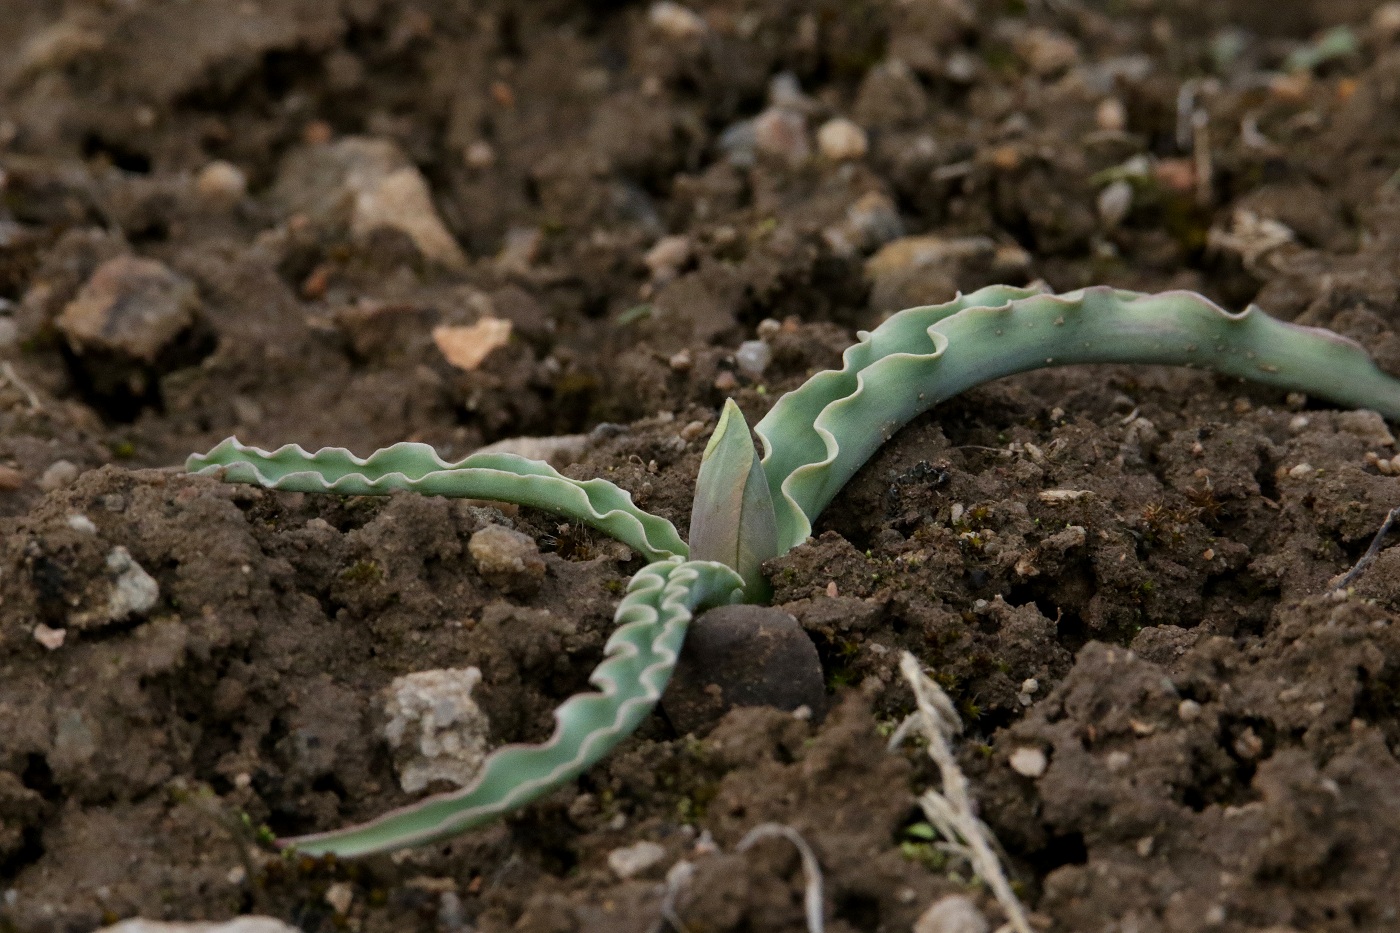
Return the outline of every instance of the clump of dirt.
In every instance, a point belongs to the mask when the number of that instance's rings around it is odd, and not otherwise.
[[[995,921],[1000,909],[924,836],[914,795],[936,778],[918,751],[885,752],[882,740],[913,702],[897,673],[900,651],[913,651],[950,694],[966,724],[961,762],[1040,930],[1388,930],[1396,923],[1400,570],[1388,548],[1348,593],[1330,591],[1399,501],[1395,441],[1384,421],[1209,375],[1148,367],[1045,371],[978,388],[919,419],[878,452],[820,520],[813,540],[767,566],[778,608],[796,618],[817,647],[829,697],[824,720],[750,707],[682,733],[661,713],[581,780],[498,824],[435,847],[348,863],[267,856],[264,837],[330,829],[410,801],[387,729],[386,689],[406,674],[479,669],[471,694],[494,744],[545,738],[555,705],[586,685],[637,557],[613,541],[528,510],[400,495],[378,500],[274,494],[183,475],[176,465],[230,435],[264,446],[432,444],[449,459],[503,439],[571,435],[556,451],[570,476],[606,476],[685,531],[699,456],[726,396],[755,419],[889,312],[991,283],[1185,289],[1347,334],[1398,373],[1400,13],[1364,2],[1143,2],[1127,13],[1083,5],[733,0],[679,4],[544,2],[11,2],[0,28],[0,929],[83,931],[127,917],[223,920],[245,912],[276,916],[305,930],[658,930],[668,909],[691,930],[803,930],[803,870],[786,841],[735,850],[752,826],[779,821],[804,835],[824,869],[829,930],[907,929],[940,895],[966,893]]]

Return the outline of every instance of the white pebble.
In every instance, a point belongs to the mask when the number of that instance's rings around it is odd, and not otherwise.
[[[1028,746],[1016,749],[1009,757],[1009,763],[1012,769],[1023,776],[1034,779],[1043,775],[1048,765],[1047,757],[1042,749]]]
[[[330,885],[324,895],[324,900],[338,915],[343,916],[347,914],[353,900],[353,888],[349,883],[341,881]]]
[[[964,895],[954,894],[943,897],[928,908],[913,924],[913,933],[988,933],[990,925],[972,900]]]
[[[67,460],[58,460],[49,466],[40,477],[38,481],[39,488],[47,493],[67,486],[76,480],[80,473],[79,467]]]
[[[696,37],[705,33],[707,28],[704,20],[695,12],[682,4],[665,0],[661,0],[651,5],[648,14],[648,19],[652,26],[669,38],[676,39],[684,39]]]
[[[668,280],[674,278],[679,271],[691,258],[693,250],[691,241],[689,237],[678,235],[661,237],[646,254],[643,259],[654,280]]]
[[[212,206],[226,209],[238,203],[247,193],[247,178],[245,173],[236,166],[226,161],[219,160],[210,163],[201,170],[196,178],[195,189],[198,196]]]
[[[735,360],[739,370],[749,377],[756,379],[761,377],[772,359],[772,350],[766,342],[758,340],[743,341],[735,353]]]
[[[1105,187],[1098,197],[1097,202],[1098,213],[1105,226],[1110,229],[1115,228],[1125,219],[1131,210],[1133,199],[1132,185],[1124,179],[1117,179]]]
[[[1186,722],[1193,721],[1200,717],[1202,710],[1201,703],[1190,699],[1184,699],[1179,703],[1178,710],[1178,714],[1181,719]]]
[[[621,879],[626,880],[634,877],[661,863],[666,857],[666,850],[659,844],[648,841],[641,841],[630,846],[619,848],[610,852],[607,858],[610,869]]]
[[[108,599],[107,615],[111,621],[120,621],[134,615],[142,616],[155,606],[159,598],[159,584],[131,556],[127,549],[117,545],[107,556],[105,562],[108,569],[116,575],[113,588]]]
[[[101,929],[98,933],[299,933],[298,929],[289,925],[278,919],[267,916],[240,916],[231,920],[220,922],[198,921],[165,921],[143,918],[131,918]]]
[[[1300,463],[1288,470],[1288,474],[1291,478],[1300,479],[1309,476],[1314,472],[1314,468],[1309,463]]]
[[[483,170],[494,166],[496,159],[496,155],[492,146],[484,141],[477,141],[468,145],[464,151],[464,162],[470,169]]]
[[[66,630],[61,628],[57,629],[52,628],[40,622],[35,627],[32,634],[35,640],[50,652],[63,646],[66,636]]]
[[[858,125],[847,118],[835,118],[824,123],[817,132],[818,147],[823,156],[832,161],[858,160],[864,157],[868,150],[867,133]]]
[[[1120,132],[1126,129],[1127,121],[1126,109],[1121,101],[1116,98],[1106,98],[1098,104],[1095,114],[1095,120],[1100,129],[1109,132]]]
[[[94,523],[86,516],[79,513],[74,513],[67,517],[66,522],[69,528],[80,533],[92,535],[96,534],[98,529]]]

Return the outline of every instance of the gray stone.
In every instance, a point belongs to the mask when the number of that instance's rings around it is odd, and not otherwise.
[[[736,605],[716,608],[699,616],[691,625],[673,679],[662,700],[663,709],[679,733],[705,731],[730,709],[737,707],[770,706],[787,712],[807,707],[816,718],[825,712],[826,697],[823,671],[814,644],[793,616],[774,608],[749,605]]]
[[[171,346],[194,325],[199,300],[195,284],[156,261],[123,255],[100,264],[75,298],[59,315],[55,324],[99,393],[106,395],[126,390],[138,395],[143,394],[152,369]]]
[[[107,614],[110,621],[120,621],[134,615],[143,616],[157,604],[160,592],[158,584],[131,556],[125,547],[115,546],[106,558],[106,566],[114,574],[112,591],[109,596]]]
[[[380,227],[397,230],[410,238],[423,256],[453,270],[465,267],[466,257],[437,212],[426,180],[399,147],[391,141],[361,137],[347,137],[330,144],[305,146],[294,150],[284,160],[270,198],[286,217],[299,213],[318,226],[336,227],[347,224],[353,236],[363,240]]]
[[[435,781],[445,781],[463,788],[474,780],[489,749],[489,721],[470,694],[482,678],[479,668],[468,667],[463,669],[442,669],[419,672],[395,678],[389,689],[384,709],[388,720],[383,733],[393,751],[401,787],[410,794],[420,791]]]

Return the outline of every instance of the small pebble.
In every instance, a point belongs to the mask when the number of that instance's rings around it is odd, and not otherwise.
[[[1309,463],[1300,463],[1288,470],[1288,474],[1291,478],[1300,479],[1309,476],[1314,473],[1314,469]]]
[[[1101,130],[1112,132],[1121,132],[1126,129],[1127,121],[1126,109],[1121,101],[1115,98],[1106,98],[1097,105],[1095,116],[1095,122]]]
[[[58,649],[63,645],[66,637],[66,630],[61,628],[55,629],[41,623],[36,625],[32,633],[35,640],[45,648],[51,651]]]
[[[738,381],[736,376],[732,372],[726,371],[722,371],[716,378],[713,384],[716,390],[727,393],[732,391],[738,387]]]
[[[79,513],[68,515],[66,523],[70,529],[85,534],[95,535],[98,529],[94,523],[86,516]]]
[[[468,545],[468,550],[479,572],[490,582],[505,589],[527,589],[539,583],[545,577],[546,567],[534,539],[523,533],[491,523],[473,534]]]
[[[665,848],[655,842],[641,841],[632,845],[615,849],[609,853],[607,859],[609,867],[620,879],[625,880],[635,877],[662,863],[667,855]]]
[[[1199,702],[1189,699],[1184,699],[1179,703],[1178,710],[1178,714],[1181,720],[1188,722],[1194,721],[1199,718],[1202,712],[1202,708]]]
[[[1249,760],[1255,759],[1262,753],[1264,745],[1263,741],[1251,727],[1246,727],[1244,731],[1238,736],[1233,744],[1234,751],[1242,758]]]
[[[456,933],[473,929],[468,926],[461,896],[454,891],[442,891],[439,899],[438,920],[439,928],[448,933]]]
[[[1066,35],[1046,28],[1034,27],[1027,30],[1014,41],[1015,50],[1036,75],[1043,78],[1051,76],[1072,66],[1080,58],[1077,44]]]
[[[1043,750],[1036,747],[1027,746],[1016,749],[1009,757],[1008,762],[1012,769],[1023,776],[1034,779],[1043,775],[1048,765],[1047,758]]]
[[[115,576],[114,585],[108,599],[107,621],[120,621],[132,616],[145,616],[158,602],[160,592],[158,583],[132,557],[124,546],[116,546],[108,554],[105,561],[106,566]]]
[[[1130,213],[1133,201],[1133,187],[1127,180],[1119,179],[1112,182],[1101,191],[1097,200],[1097,209],[1104,226],[1109,229],[1117,227]]]
[[[759,339],[766,341],[772,340],[782,332],[783,326],[781,322],[771,318],[766,318],[757,325],[756,332]]]
[[[18,470],[8,466],[0,466],[0,490],[9,491],[19,489],[24,483],[24,475]]]
[[[913,924],[913,933],[988,933],[991,926],[971,899],[962,894],[953,894],[944,897],[934,903]]]
[[[664,282],[675,278],[679,272],[691,259],[693,252],[692,242],[689,237],[676,235],[662,237],[643,257],[643,261],[650,271],[653,281]]]
[[[740,371],[751,378],[756,379],[761,377],[772,359],[772,350],[766,342],[759,340],[752,340],[741,343],[735,354],[735,361]]]
[[[334,910],[337,915],[346,916],[353,901],[353,887],[347,882],[336,882],[329,886],[324,895],[325,902]]]
[[[679,40],[697,37],[704,34],[707,30],[706,24],[703,18],[688,7],[670,0],[653,3],[648,12],[648,20],[653,27],[669,38]]]
[[[1023,706],[1031,706],[1034,694],[1039,690],[1039,683],[1037,679],[1033,678],[1029,678],[1024,680],[1018,693],[1018,702]]]
[[[730,125],[721,133],[717,142],[718,146],[732,165],[741,168],[751,167],[754,163],[756,154],[756,121],[751,119],[738,122]]]
[[[868,153],[868,134],[858,125],[847,118],[835,118],[824,123],[817,132],[817,139],[819,150],[824,157],[832,161],[860,160]]]
[[[753,126],[754,144],[758,152],[794,164],[800,163],[810,156],[811,151],[807,136],[806,121],[802,114],[786,108],[770,107],[755,118]]]
[[[680,431],[680,437],[687,441],[694,440],[704,433],[706,426],[704,422],[698,420],[694,420],[686,424]]]
[[[1387,38],[1391,38],[1400,33],[1400,2],[1388,2],[1383,4],[1374,11],[1370,20],[1370,25]]]
[[[210,205],[222,209],[226,209],[233,206],[243,199],[247,192],[247,178],[245,173],[236,166],[226,161],[216,160],[205,166],[198,174],[195,181],[195,191],[200,198]]]
[[[777,74],[770,80],[768,88],[768,101],[771,106],[791,109],[802,112],[812,107],[814,101],[802,92],[799,78],[792,71],[785,71]]]
[[[847,209],[843,233],[853,240],[864,250],[876,249],[902,237],[905,231],[896,206],[890,198],[878,192],[871,192],[864,195]]]
[[[689,370],[693,363],[692,356],[688,350],[681,350],[674,354],[669,358],[668,363],[671,369],[677,372],[684,372]]]
[[[80,473],[79,467],[67,460],[58,460],[49,466],[40,477],[37,484],[42,491],[49,492],[71,485],[78,477]]]
[[[479,141],[468,144],[463,155],[465,164],[471,169],[480,170],[491,168],[496,163],[496,155],[492,146],[484,141]]]
[[[127,364],[148,365],[155,363],[167,346],[192,325],[200,304],[196,284],[156,260],[120,255],[101,264],[56,319],[55,324],[72,350],[81,356],[95,351],[117,357]],[[88,363],[85,368],[94,375],[96,363]]]
[[[291,926],[279,919],[268,916],[245,915],[221,922],[199,921],[165,921],[138,917],[128,919],[102,928],[97,933],[300,933],[299,928]]]

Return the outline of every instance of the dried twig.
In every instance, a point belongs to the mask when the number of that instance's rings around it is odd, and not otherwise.
[[[1369,566],[1376,558],[1380,552],[1385,539],[1389,534],[1395,524],[1400,518],[1400,505],[1389,512],[1366,552],[1346,574],[1329,588],[1329,592],[1345,589],[1355,581]]]
[[[809,933],[824,933],[823,906],[823,877],[819,863],[813,851],[803,837],[795,830],[788,826],[775,823],[765,823],[754,827],[742,838],[736,847],[736,851],[743,852],[764,839],[778,837],[786,839],[796,847],[801,858],[806,884],[804,903]]]
[[[966,779],[958,765],[949,743],[950,739],[961,731],[961,722],[951,701],[941,688],[923,673],[918,662],[911,653],[903,652],[900,669],[914,691],[918,710],[907,718],[890,738],[890,748],[897,747],[914,729],[923,735],[928,742],[928,752],[940,771],[942,792],[929,789],[918,800],[930,823],[945,840],[947,849],[967,859],[976,875],[990,888],[1008,919],[1007,926],[1016,933],[1033,933],[1024,909],[1013,891],[994,850],[995,841],[989,829],[974,813]]]
[[[10,362],[0,363],[0,378],[11,385],[24,395],[31,414],[37,413],[43,409],[37,394],[18,374]]]
[[[758,842],[771,838],[783,838],[795,846],[801,858],[805,880],[804,909],[809,933],[824,933],[823,877],[819,862],[810,846],[801,835],[792,827],[776,823],[764,823],[751,828],[735,847],[735,852],[745,852]],[[694,877],[695,868],[692,862],[682,860],[677,862],[667,874],[660,918],[679,933],[688,933],[688,928],[678,914],[677,905],[680,894]],[[708,851],[718,851],[711,846]]]

